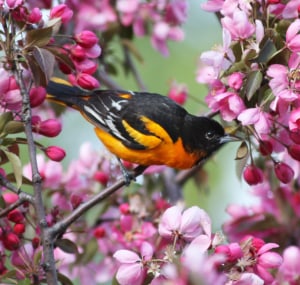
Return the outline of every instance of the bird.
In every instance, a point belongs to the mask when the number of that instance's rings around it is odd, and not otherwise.
[[[179,170],[191,168],[207,158],[227,142],[236,140],[233,136],[227,134],[220,123],[206,116],[196,116],[189,113],[181,106],[166,96],[148,92],[138,92],[119,90],[84,90],[76,86],[72,86],[68,81],[60,78],[52,78],[46,87],[48,100],[74,109],[80,112],[83,117],[94,126],[96,135],[108,150],[120,159],[143,166],[158,165],[165,165]]]

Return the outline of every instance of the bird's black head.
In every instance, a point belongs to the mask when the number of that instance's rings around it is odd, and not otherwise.
[[[192,116],[187,118],[183,131],[183,142],[188,152],[194,152],[203,153],[203,158],[201,156],[200,160],[204,159],[210,155],[215,151],[220,148],[223,144],[229,141],[232,141],[232,137],[226,134],[223,127],[216,121],[206,117],[198,117]]]

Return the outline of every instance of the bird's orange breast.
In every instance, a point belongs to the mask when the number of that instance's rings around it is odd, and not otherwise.
[[[101,129],[95,127],[95,131],[98,137],[103,143],[107,149],[118,157],[124,160],[134,163],[142,165],[166,165],[178,169],[185,169],[190,168],[195,165],[196,162],[200,160],[204,153],[188,153],[184,148],[180,137],[175,143],[171,141],[165,141],[163,140],[153,148],[150,149],[138,150],[131,149],[127,147],[120,141],[108,133]]]

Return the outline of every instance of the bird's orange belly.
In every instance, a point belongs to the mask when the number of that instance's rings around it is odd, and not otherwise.
[[[165,143],[163,142],[156,147],[152,149],[139,150],[131,149],[122,144],[121,142],[108,133],[101,129],[95,127],[95,131],[98,137],[103,143],[109,151],[118,157],[124,160],[134,163],[142,165],[166,165],[178,169],[185,169],[193,167],[197,161],[201,159],[201,153],[187,153],[184,148],[181,139],[179,139],[173,144]]]

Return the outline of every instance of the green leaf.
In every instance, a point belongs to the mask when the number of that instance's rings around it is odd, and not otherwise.
[[[49,51],[46,49],[41,48],[37,47],[34,47],[32,54],[36,62],[42,71],[45,77],[46,82],[48,82],[53,74],[54,67],[55,63],[55,58],[53,54]]]
[[[53,28],[51,27],[47,27],[45,28],[29,30],[26,35],[26,45],[25,49],[27,49],[33,47],[33,46],[38,47],[42,47],[48,44],[52,36],[53,30]]]
[[[73,285],[73,282],[66,276],[58,272],[58,276],[56,277],[58,277],[58,281],[63,285]]]
[[[261,49],[258,57],[256,61],[259,63],[266,63],[273,55],[276,51],[276,48],[273,42],[268,38]]]
[[[240,179],[242,176],[243,171],[247,163],[249,156],[249,152],[248,147],[245,141],[243,141],[237,151],[236,157],[235,159],[237,160],[236,167],[236,173],[238,178]]]
[[[8,122],[13,120],[13,116],[12,112],[4,112],[6,113],[2,113],[0,116],[0,133],[2,133],[5,127]]]
[[[24,124],[22,122],[18,121],[9,121],[5,126],[3,132],[3,133],[8,134],[14,134],[19,133],[24,131]]]
[[[262,81],[263,77],[261,72],[259,71],[251,71],[253,72],[249,73],[246,83],[245,90],[247,99],[250,101],[253,96],[256,92],[261,86]]]
[[[55,245],[65,252],[67,253],[74,254],[78,254],[78,252],[77,245],[75,243],[68,239],[58,239],[57,241],[56,239]]]
[[[22,166],[20,158],[15,154],[9,151],[3,150],[12,166],[14,175],[16,180],[16,184],[17,188],[20,188],[22,184]]]

